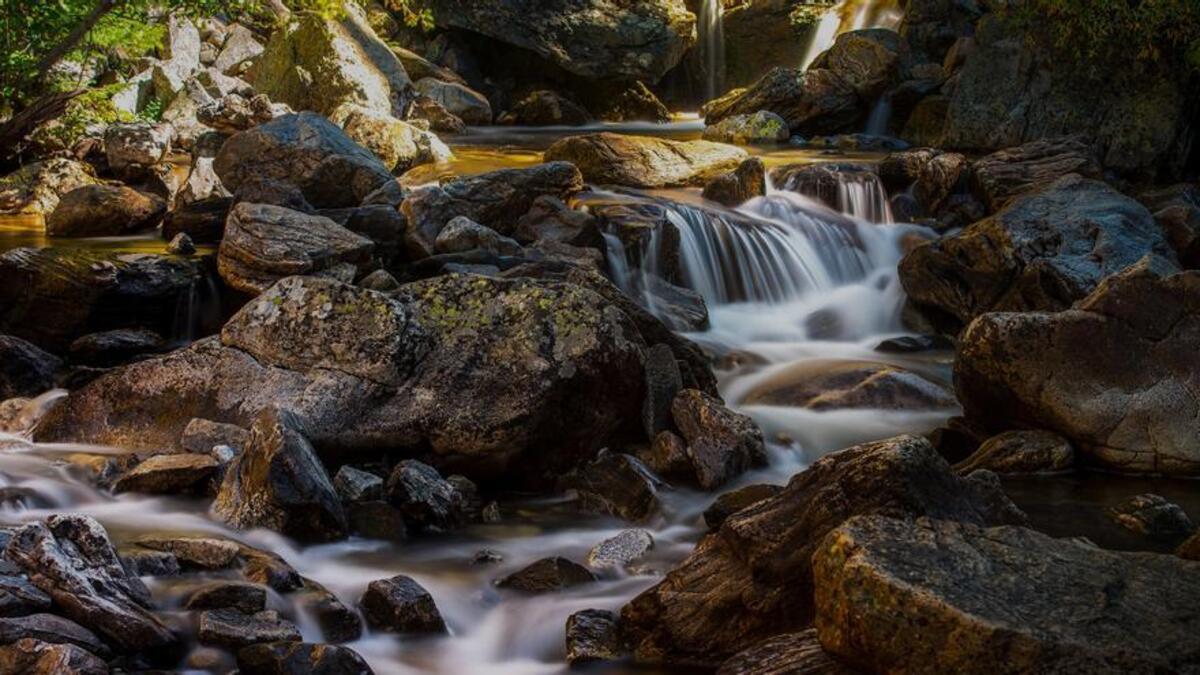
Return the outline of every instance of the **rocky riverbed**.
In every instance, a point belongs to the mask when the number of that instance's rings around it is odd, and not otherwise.
[[[287,8],[267,23],[251,14],[161,17],[163,44],[92,76],[121,113],[56,146],[78,110],[38,122],[0,180],[0,651],[0,673],[559,673],[887,673],[1200,672],[1200,367],[1200,221],[1194,73],[1104,63],[1104,89],[1001,9],[925,0],[836,4],[737,2],[430,2],[424,29],[409,5],[351,4],[330,14]]]

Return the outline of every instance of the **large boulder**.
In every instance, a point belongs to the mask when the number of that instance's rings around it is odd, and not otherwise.
[[[438,25],[471,31],[535,53],[572,74],[593,80],[616,79],[656,82],[679,63],[685,53],[695,42],[695,17],[689,12],[683,0],[650,0],[635,3],[606,0],[521,0],[514,2],[480,2],[476,0],[434,0],[430,5]]]
[[[693,141],[683,142],[651,137],[629,136],[606,132],[565,138],[555,143],[545,152],[545,160],[571,162],[577,166],[586,180],[595,183],[647,188],[690,186],[701,186],[711,178],[734,169],[749,155],[737,147],[706,141]]]
[[[640,662],[679,661],[714,665],[763,639],[805,628],[814,616],[812,556],[825,535],[854,515],[879,514],[900,518],[935,517],[979,524],[1017,523],[1023,518],[994,483],[958,477],[926,440],[905,436],[857,446],[829,455],[793,477],[785,489],[728,517],[716,532],[703,538],[690,557],[622,609],[622,634]]]
[[[366,271],[371,262],[374,245],[371,240],[355,233],[322,216],[307,214],[277,206],[243,202],[234,207],[228,217],[224,236],[219,247],[218,266],[222,279],[233,288],[251,294],[261,293],[281,278],[299,274],[318,274],[349,264],[351,280]]]
[[[1091,148],[1077,138],[1034,140],[1014,148],[1008,148],[986,156],[973,163],[971,175],[974,190],[991,212],[998,211],[1015,197],[1050,183],[1068,174],[1076,174],[1089,178],[1101,178],[1101,167]]]
[[[339,21],[326,18],[314,12],[300,12],[285,26],[274,33],[252,69],[252,78],[259,92],[299,110],[307,110],[329,115],[341,104],[354,103],[402,119],[413,98],[413,85],[400,60],[369,26],[360,8],[354,3],[345,3],[344,17]]]
[[[910,298],[942,328],[954,333],[984,311],[1061,310],[1091,292],[1103,278],[1130,267],[1148,254],[1163,258],[1164,264],[1174,267],[1175,255],[1147,208],[1101,182],[1070,174],[1037,191],[1019,197],[995,215],[971,225],[961,232],[913,249],[900,263],[900,279]]]
[[[243,185],[258,181],[276,181],[299,187],[312,206],[333,208],[358,205],[371,192],[392,180],[390,170],[369,151],[356,143],[334,124],[324,117],[310,112],[284,116],[233,136],[225,142],[215,160],[214,169],[226,189],[236,194]],[[338,167],[347,168],[341,175],[333,175]]]
[[[63,195],[77,188],[97,183],[93,170],[86,164],[69,159],[56,158],[29,164],[0,179],[0,214],[11,215],[17,214],[40,215],[45,216],[54,211]]]
[[[493,111],[487,98],[482,94],[461,83],[444,81],[429,77],[418,81],[415,86],[419,94],[436,102],[449,112],[470,125],[490,125],[493,120]]]
[[[1051,430],[1069,439],[1085,460],[1120,471],[1200,475],[1200,427],[1195,423],[1196,392],[1200,390],[1200,371],[1195,366],[1195,347],[1200,337],[1200,272],[1175,273],[1172,266],[1147,261],[1103,282],[1092,294],[1067,311],[1056,313],[994,313],[981,316],[963,333],[955,369],[955,382],[967,417],[994,429],[1025,427]]]
[[[1200,620],[1193,608],[1200,599],[1200,564],[1169,555],[1109,552],[1081,539],[1056,539],[1023,527],[982,528],[975,524],[922,519],[914,522],[869,515],[852,519],[820,541],[813,558],[817,610],[816,629],[825,649],[866,672],[1042,673],[1059,672],[1119,673],[1140,672],[1185,672],[1200,662],[1200,643],[1194,639]]]
[[[902,59],[906,56],[907,46],[896,32],[885,29],[865,29],[845,32],[839,35],[832,46],[816,58],[810,66],[811,69],[827,69],[839,75],[856,93],[863,102],[872,102],[890,88],[900,79]]]
[[[529,126],[580,126],[592,121],[592,115],[582,106],[554,91],[546,90],[539,90],[531,93],[511,106],[498,120],[498,124]]]
[[[785,120],[791,132],[803,135],[826,135],[858,130],[859,124],[867,114],[852,84],[833,71],[825,69],[774,68],[747,89],[737,90],[707,104],[702,111],[707,125],[714,125],[737,115],[751,115],[764,110],[775,114]]]
[[[158,196],[141,192],[125,186],[91,185],[78,188],[62,196],[58,205],[46,220],[46,233],[53,237],[96,237],[125,235],[152,228],[158,224],[167,210],[167,203]]]
[[[444,160],[452,156],[449,148],[434,134],[388,115],[356,104],[343,104],[330,115],[330,120],[341,126],[349,137],[373,153],[395,173],[401,173],[415,166]]]

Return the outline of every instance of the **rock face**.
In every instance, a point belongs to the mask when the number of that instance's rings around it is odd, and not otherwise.
[[[982,528],[972,524],[929,520],[905,521],[873,516],[855,518],[825,537],[813,556],[817,611],[816,626],[822,645],[848,662],[870,672],[950,672],[963,673],[1084,672],[1111,673],[1185,670],[1200,659],[1200,649],[1193,637],[1200,621],[1192,608],[1200,595],[1199,564],[1164,555],[1108,552],[1080,540],[1052,538],[1029,529],[1013,527]]]
[[[1091,292],[1102,279],[1133,265],[1146,255],[1161,256],[1169,267],[1174,265],[1174,254],[1149,212],[1141,205],[1100,182],[1069,174],[1038,191],[1017,198],[997,214],[968,226],[963,232],[914,249],[900,263],[900,279],[910,298],[943,328],[955,332],[978,315],[990,311],[1061,310]]]
[[[655,82],[681,61],[685,52],[694,44],[695,18],[687,9],[683,0],[653,0],[631,3],[608,0],[567,0],[500,2],[478,2],[474,0],[436,0],[430,3],[437,24],[475,32],[535,53],[570,73],[590,79],[619,79]]]
[[[316,13],[302,12],[283,29],[275,31],[252,71],[252,78],[260,92],[297,110],[308,110],[330,115],[340,105],[351,102],[402,119],[413,97],[413,85],[400,60],[369,26],[361,10],[349,4],[341,22],[323,18]]]
[[[46,220],[46,234],[55,237],[89,237],[125,235],[154,227],[161,220],[167,209],[166,203],[157,196],[140,192],[124,186],[93,185],[81,187],[62,196],[57,207]]]
[[[310,112],[284,116],[233,136],[225,142],[215,160],[214,169],[227,189],[236,195],[243,185],[253,182],[276,181],[298,187],[313,206],[335,208],[349,205],[344,201],[349,196],[355,207],[371,192],[392,180],[389,169],[367,150],[357,144],[335,125],[324,117]],[[330,170],[340,165],[349,168],[348,175],[332,176]]]
[[[734,169],[749,156],[741,148],[705,141],[680,142],[650,137],[628,136],[610,133],[598,133],[566,138],[556,142],[545,153],[546,161],[566,161],[575,164],[588,182],[646,188],[653,188],[701,185],[712,177]]]
[[[1146,262],[1107,280],[1073,309],[1058,313],[993,313],[978,318],[963,334],[955,370],[956,387],[967,418],[997,430],[1016,425],[1051,430],[1070,440],[1085,461],[1121,471],[1200,475],[1200,430],[1194,420],[1199,371],[1194,367],[1194,346],[1200,337],[1200,272],[1172,273],[1171,267]]]
[[[344,537],[348,528],[346,518],[329,478],[310,444],[296,428],[300,425],[290,414],[267,410],[254,423],[248,445],[229,465],[213,506],[214,513],[227,523],[237,528],[265,527],[305,541],[327,541]]]
[[[307,214],[277,206],[242,202],[233,208],[227,221],[225,235],[219,248],[218,268],[223,280],[233,288],[251,294],[261,293],[281,278],[299,274],[320,274],[342,265],[351,265],[351,280],[366,272],[371,261],[374,244],[371,240],[350,231],[325,217]]]
[[[906,436],[857,446],[827,456],[795,476],[779,494],[756,503],[727,518],[718,531],[704,538],[691,556],[654,587],[638,596],[622,609],[621,629],[637,660],[651,662],[668,660],[714,664],[768,637],[802,629],[814,618],[813,583],[811,560],[823,536],[856,514],[881,514],[905,518],[931,516],[979,524],[1014,522],[1023,519],[995,484],[959,478],[923,438]]]

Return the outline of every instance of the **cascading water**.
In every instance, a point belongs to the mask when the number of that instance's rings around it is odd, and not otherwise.
[[[826,205],[852,217],[875,223],[894,223],[889,199],[880,177],[873,168],[856,164],[831,164],[826,164],[791,167],[785,167],[773,174],[779,190],[795,192],[820,201]]]
[[[705,100],[712,100],[723,94],[725,70],[725,53],[722,0],[702,0],[698,19],[699,49],[705,77]]]

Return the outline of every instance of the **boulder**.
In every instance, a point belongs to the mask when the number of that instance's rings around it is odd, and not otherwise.
[[[817,70],[826,69],[836,74],[851,87],[863,102],[873,102],[898,82],[901,76],[902,60],[906,58],[908,46],[895,31],[879,28],[847,31],[838,35],[833,45],[814,60],[808,68]]]
[[[788,122],[774,112],[760,111],[752,114],[741,114],[728,117],[713,125],[705,127],[702,139],[715,142],[743,145],[786,143],[791,136]]]
[[[374,629],[403,634],[441,634],[447,631],[446,625],[431,595],[426,590],[410,577],[399,575],[389,579],[379,580],[370,583],[360,601],[360,606],[368,624]]]
[[[211,66],[228,75],[239,75],[247,64],[254,61],[264,50],[264,46],[257,40],[249,29],[240,24],[233,24],[230,28],[218,54]]]
[[[331,114],[330,119],[341,127],[350,138],[372,152],[395,173],[402,173],[416,166],[445,160],[452,156],[449,148],[434,134],[397,119],[386,113],[379,112],[356,104],[343,104]]]
[[[225,142],[215,160],[214,168],[226,189],[237,194],[243,185],[252,181],[277,181],[300,188],[309,202],[319,208],[343,206],[345,198],[357,199],[353,205],[357,206],[369,193],[392,180],[391,172],[372,153],[356,143],[340,129],[324,117],[311,113],[300,113],[280,117],[261,125],[234,135]],[[335,175],[329,170],[340,165],[349,169],[349,175]],[[332,184],[323,181],[334,179]]]
[[[230,463],[213,504],[213,512],[220,519],[236,528],[266,527],[304,541],[328,541],[345,537],[347,521],[333,486],[309,443],[300,432],[297,420],[288,413],[266,410],[255,421],[247,447]]]
[[[618,637],[616,616],[612,611],[588,609],[576,612],[569,616],[566,625],[566,660],[571,666],[595,662],[618,660],[622,654]]]
[[[134,122],[109,125],[104,132],[104,150],[109,166],[116,171],[151,167],[162,162],[171,148],[171,141],[173,130],[170,125],[141,122]]]
[[[243,96],[236,93],[231,93],[216,100],[210,101],[196,106],[195,115],[198,121],[222,134],[230,135],[245,131],[284,115],[291,114],[291,109],[281,104],[273,104],[266,95]]]
[[[436,102],[449,112],[469,125],[483,126],[490,125],[493,120],[492,108],[486,97],[462,83],[442,81],[431,77],[427,77],[418,81],[415,86],[417,93]]]
[[[1196,527],[1183,509],[1177,505],[1156,494],[1142,494],[1133,497],[1109,509],[1109,515],[1115,523],[1132,532],[1151,537],[1179,541],[1196,531]]]
[[[333,483],[340,499],[346,504],[379,500],[384,497],[384,480],[376,475],[347,465],[340,468],[336,474]]]
[[[956,332],[983,312],[1061,310],[1090,293],[1103,278],[1129,268],[1147,255],[1163,258],[1163,264],[1174,269],[1174,253],[1146,208],[1101,182],[1070,174],[1040,189],[1016,198],[997,214],[973,224],[961,232],[913,249],[900,263],[900,279],[910,299],[943,330]]]
[[[189,569],[210,570],[221,570],[233,566],[240,554],[239,544],[230,540],[204,537],[178,537],[147,535],[136,539],[136,545],[152,550],[169,553],[175,557],[178,563]]]
[[[386,490],[387,500],[401,512],[405,522],[425,531],[444,532],[462,527],[466,519],[466,496],[453,484],[443,479],[436,469],[416,460],[404,460],[398,464],[387,481]]]
[[[715,664],[767,638],[805,628],[814,616],[812,557],[824,535],[856,514],[883,514],[905,518],[928,516],[980,524],[1019,522],[1024,519],[995,484],[960,478],[924,439],[910,435],[857,446],[828,455],[797,475],[777,495],[758,502],[728,517],[716,532],[705,537],[688,559],[666,575],[662,582],[641,594],[622,609],[621,632],[640,662],[679,661]]]
[[[116,480],[113,486],[113,493],[131,492],[172,495],[207,489],[210,481],[216,473],[218,465],[217,461],[207,454],[163,454],[148,458]]]
[[[373,675],[373,671],[357,653],[345,646],[299,642],[273,642],[251,645],[240,649],[237,654],[237,665],[240,675],[280,675],[285,673],[296,675]]]
[[[658,492],[663,486],[662,482],[634,456],[618,453],[604,452],[599,457],[562,478],[559,485],[564,489],[574,490],[582,507],[586,510],[616,517],[632,522],[643,522],[658,514],[661,508]]]
[[[737,147],[706,141],[689,141],[685,142],[642,136],[631,136],[605,132],[565,138],[556,142],[547,149],[544,156],[547,161],[565,161],[575,164],[588,182],[646,188],[674,187],[703,184],[714,176],[735,169],[748,155]]]
[[[735,91],[707,104],[702,110],[706,124],[712,126],[737,115],[752,115],[761,111],[768,111],[784,119],[790,132],[806,136],[831,134],[860,130],[859,123],[867,114],[852,85],[835,72],[825,69],[780,68],[772,69],[749,88]]]
[[[580,126],[591,122],[593,118],[586,108],[554,91],[546,90],[539,90],[531,93],[513,105],[497,120],[500,124],[524,126]]]
[[[765,484],[752,484],[720,495],[704,512],[703,516],[706,525],[710,531],[718,530],[729,517],[746,508],[778,494],[783,488],[777,485]]]
[[[429,4],[439,27],[450,27],[481,34],[493,39],[534,53],[571,74],[590,80],[642,80],[655,83],[678,64],[695,42],[695,19],[682,0],[652,0],[634,3],[621,3],[604,0],[553,0],[548,4],[525,0],[509,3],[480,3],[473,0],[435,0]]]
[[[435,252],[443,254],[481,250],[496,256],[517,256],[523,253],[522,247],[513,239],[500,235],[494,230],[475,222],[464,216],[457,216],[448,222],[435,239]]]
[[[235,609],[226,608],[200,612],[197,629],[197,638],[200,643],[235,649],[258,643],[291,642],[299,642],[302,638],[299,630],[293,623],[283,618],[275,610],[266,610],[251,614],[247,614]]]
[[[1081,539],[1056,539],[1029,529],[1014,527],[982,528],[978,524],[925,519],[906,521],[876,515],[853,518],[823,538],[813,554],[817,630],[822,646],[843,660],[868,672],[945,672],[970,673],[1087,672],[1107,673],[1170,671],[1188,667],[1200,658],[1200,648],[1192,638],[1200,621],[1193,609],[1200,596],[1200,565],[1172,556],[1104,551]]]
[[[1200,185],[1184,183],[1179,183],[1168,187],[1148,190],[1140,194],[1138,198],[1151,212],[1177,254],[1181,263],[1188,269],[1200,269]]]
[[[291,596],[294,600],[296,610],[306,616],[312,618],[325,641],[337,643],[353,642],[359,640],[363,635],[363,623],[357,611],[348,606],[335,595],[319,584],[309,579],[302,579],[303,586]]]
[[[952,409],[956,406],[953,394],[944,387],[906,369],[877,362],[863,361],[810,359],[787,367],[760,382],[742,397],[741,404],[799,407],[815,410],[856,409],[909,410]]]
[[[454,135],[463,134],[467,132],[467,126],[464,121],[444,108],[441,104],[425,96],[418,96],[414,101],[409,111],[408,120],[419,126],[424,122],[432,132]]]
[[[572,587],[593,582],[597,579],[594,574],[581,565],[562,557],[554,557],[539,560],[495,582],[497,587],[532,594],[557,592]]]
[[[722,664],[715,675],[782,675],[786,673],[794,673],[806,675],[853,675],[857,672],[832,656],[821,646],[815,628],[794,633],[787,633],[767,639],[733,656]]]
[[[631,83],[617,82],[580,92],[588,107],[603,121],[612,122],[638,121],[660,123],[671,122],[672,113],[642,81],[636,81]]]
[[[242,582],[215,581],[204,584],[189,593],[183,603],[183,608],[190,611],[232,608],[247,614],[253,614],[266,608],[266,590],[259,585]]]
[[[0,644],[10,644],[24,638],[29,638],[53,644],[75,645],[91,653],[108,656],[111,651],[94,633],[72,621],[52,614],[39,613],[26,616],[9,618],[0,618]]]
[[[1013,475],[1069,471],[1074,468],[1075,452],[1070,442],[1055,433],[1044,431],[1029,431],[1016,430],[1004,432],[988,439],[969,457],[957,465],[956,470],[967,476],[973,471],[983,469],[1002,475]]]
[[[297,110],[308,110],[329,115],[340,105],[351,102],[401,119],[413,97],[413,85],[400,60],[369,26],[361,9],[348,4],[340,21],[326,18],[315,12],[299,12],[281,29],[275,31],[250,73],[259,91],[274,101],[285,103]]]
[[[879,165],[879,174],[888,190],[893,193],[908,191],[911,186],[912,195],[921,207],[920,214],[937,216],[947,204],[952,194],[959,190],[964,177],[970,172],[967,158],[961,154],[923,148],[892,153]]]
[[[1055,181],[1069,174],[1076,174],[1088,178],[1101,178],[1101,167],[1091,147],[1078,138],[1038,139],[1019,146],[998,151],[973,162],[971,175],[973,190],[992,213],[1000,210],[1015,197]]]
[[[186,452],[201,454],[211,453],[216,446],[227,446],[239,451],[247,446],[250,435],[246,429],[236,425],[219,423],[204,419],[197,418],[189,421],[181,434],[180,445]]]
[[[152,228],[158,224],[167,210],[166,202],[159,197],[123,186],[93,185],[79,188],[63,195],[55,209],[46,220],[46,233],[53,237],[93,237],[125,235]]]
[[[365,538],[396,542],[404,542],[409,538],[408,526],[401,511],[390,503],[380,500],[350,502],[346,507],[348,519],[352,533]]]
[[[33,638],[22,638],[0,648],[0,672],[19,673],[23,675],[106,675],[110,672],[107,664],[101,659],[82,648],[69,644],[54,644],[40,641]]]
[[[753,198],[764,196],[767,191],[766,169],[761,159],[752,158],[744,161],[732,172],[717,176],[704,187],[703,198],[731,207],[736,207]]]
[[[103,527],[90,517],[74,515],[52,515],[44,523],[38,522],[25,525],[13,533],[4,550],[4,558],[28,577],[31,583],[51,598],[58,612],[96,633],[120,651],[151,655],[172,649],[179,640],[150,610],[150,594],[145,585],[125,570]]]
[[[761,432],[750,418],[727,408],[717,399],[696,389],[683,389],[675,398],[671,406],[672,417],[682,437],[687,442],[687,456],[694,472],[694,480],[702,489],[711,490],[721,486],[747,470],[764,465],[766,461],[766,454]]]
[[[5,617],[25,616],[42,612],[48,610],[51,606],[52,601],[49,595],[40,590],[24,577],[16,574],[2,574],[0,578],[0,616]]]
[[[162,225],[162,236],[169,241],[181,234],[187,234],[194,244],[215,244],[220,242],[224,235],[225,222],[234,202],[232,198],[215,196],[176,206],[165,218]]]
[[[599,543],[590,550],[586,562],[589,567],[600,570],[616,568],[625,568],[647,555],[654,546],[654,539],[649,531],[642,529],[629,529],[622,532]]]
[[[97,180],[90,166],[81,162],[63,158],[54,158],[31,163],[0,179],[0,215],[50,215],[57,207],[61,196],[80,187],[95,184]]]
[[[1200,334],[1200,272],[1173,273],[1173,266],[1148,260],[1102,282],[1092,294],[1064,312],[991,313],[981,316],[964,331],[955,365],[956,388],[967,418],[988,429],[1001,430],[1018,426],[1053,431],[1071,441],[1081,461],[1120,471],[1200,476],[1200,431],[1193,419],[1199,372],[1194,366],[1194,346]]]
[[[64,366],[62,360],[30,343],[13,336],[0,335],[0,401],[20,397],[33,397],[53,389]]]
[[[261,293],[281,278],[298,274],[319,274],[345,264],[352,265],[355,278],[366,272],[372,259],[373,242],[342,227],[328,218],[307,214],[277,206],[242,202],[236,205],[229,214],[225,234],[219,249],[218,268],[223,280],[233,288],[251,294]]]

